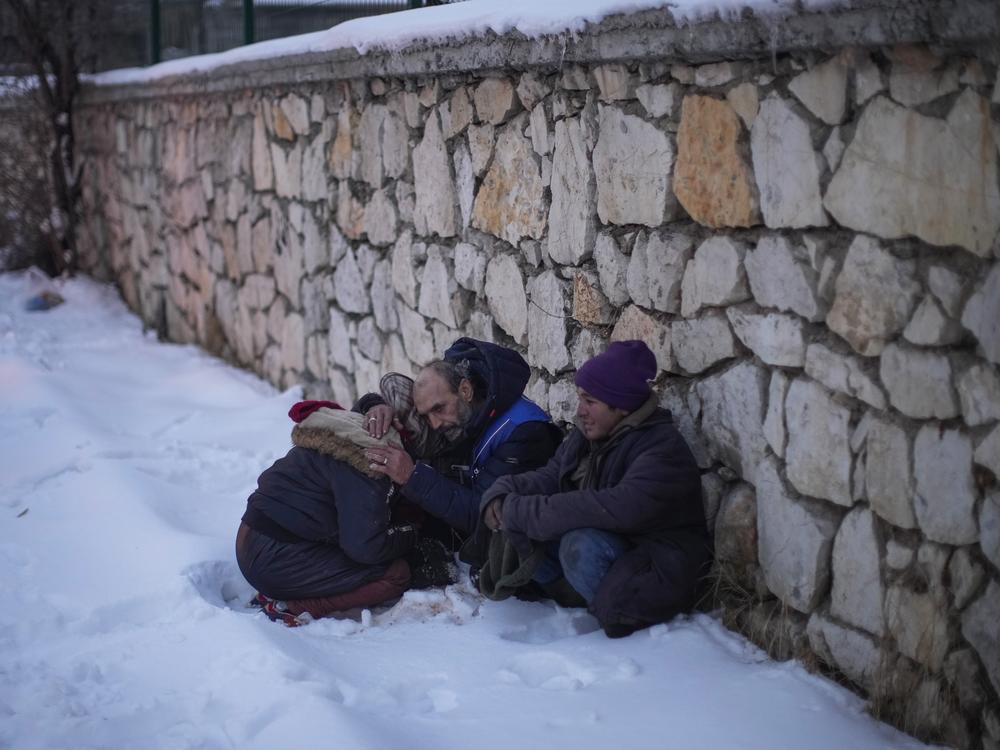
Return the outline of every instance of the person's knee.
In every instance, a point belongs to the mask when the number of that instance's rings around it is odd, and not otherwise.
[[[600,582],[615,558],[614,545],[609,542],[604,532],[588,528],[570,531],[561,538],[559,548],[559,557],[565,578],[588,604],[593,600]]]
[[[620,553],[612,535],[601,530],[589,528],[583,528],[568,532],[560,539],[559,556],[561,565],[565,571],[595,568],[606,569]]]
[[[594,553],[594,544],[592,539],[585,529],[578,529],[566,533],[560,540],[559,549],[559,559],[563,569],[575,569],[579,567],[582,560],[592,557]]]

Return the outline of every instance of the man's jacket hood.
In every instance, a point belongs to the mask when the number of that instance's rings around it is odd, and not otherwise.
[[[471,371],[481,382],[485,390],[485,399],[466,431],[469,436],[477,436],[495,416],[507,410],[521,397],[530,377],[530,369],[523,357],[512,349],[462,336],[445,351],[444,360],[457,363],[467,359]]]

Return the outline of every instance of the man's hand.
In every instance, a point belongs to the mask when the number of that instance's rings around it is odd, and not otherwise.
[[[397,484],[402,485],[408,481],[414,470],[414,463],[405,450],[390,446],[376,447],[366,449],[365,454],[370,462],[370,468],[388,477]]]
[[[487,506],[483,514],[483,518],[484,522],[489,529],[496,531],[502,529],[502,515],[503,497],[498,497],[491,501]]]
[[[366,429],[371,437],[378,439],[385,435],[391,425],[401,432],[403,428],[402,424],[395,416],[393,409],[384,403],[373,407],[366,412]]]

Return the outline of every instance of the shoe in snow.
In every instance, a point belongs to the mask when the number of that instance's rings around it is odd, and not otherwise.
[[[607,623],[602,627],[607,637],[613,639],[625,638],[642,629],[648,626],[637,622],[629,620],[621,622]]]
[[[423,589],[446,586],[457,582],[457,568],[453,563],[442,561],[434,561],[425,563],[416,567],[411,567],[411,574],[410,589]]]
[[[440,541],[433,538],[423,537],[416,544],[407,554],[405,558],[409,566],[414,569],[428,563],[445,562],[453,562],[453,553]]]
[[[251,606],[259,607],[272,622],[280,622],[288,627],[296,627],[307,624],[312,621],[313,617],[306,612],[296,615],[288,610],[286,602],[272,599],[262,594],[258,593],[251,602]]]
[[[250,609],[263,609],[268,601],[267,597],[257,592],[252,599],[245,605]]]

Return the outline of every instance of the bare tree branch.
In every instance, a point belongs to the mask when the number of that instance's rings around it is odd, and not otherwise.
[[[80,86],[80,59],[86,56],[87,45],[96,35],[96,0],[0,0],[0,4],[10,11],[15,23],[15,40],[24,59],[29,63],[35,74],[40,103],[50,128],[49,177],[56,211],[49,221],[58,239],[59,252],[54,264],[56,271],[74,273],[78,264],[77,232],[81,191],[76,166],[76,149],[73,117]]]

